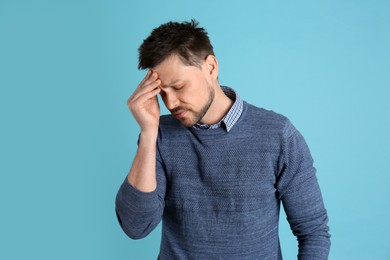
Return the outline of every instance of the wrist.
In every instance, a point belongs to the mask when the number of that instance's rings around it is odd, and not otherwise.
[[[158,129],[155,129],[151,130],[141,130],[140,137],[140,139],[150,140],[154,140],[154,142],[157,138],[158,133]]]

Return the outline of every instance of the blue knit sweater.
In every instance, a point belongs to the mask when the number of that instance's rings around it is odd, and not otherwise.
[[[150,192],[142,192],[129,184],[126,177],[119,189],[116,198],[116,214],[123,231],[132,239],[144,238],[162,221],[162,234],[159,260],[185,259],[238,259],[282,259],[278,233],[280,202],[282,203],[292,230],[299,243],[298,259],[328,259],[330,240],[327,212],[324,205],[310,151],[303,137],[286,117],[275,112],[254,106],[244,101],[242,114],[232,129],[228,132],[221,127],[212,129],[187,128],[171,115],[161,115],[157,141],[156,166],[157,190]]]

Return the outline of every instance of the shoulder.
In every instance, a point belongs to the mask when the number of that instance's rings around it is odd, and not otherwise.
[[[248,129],[258,132],[260,129],[263,133],[263,134],[268,136],[268,138],[275,137],[282,142],[286,142],[288,140],[294,140],[297,142],[305,142],[304,138],[300,132],[288,117],[280,112],[276,112],[272,110],[257,106],[247,103],[246,122],[250,128]]]
[[[265,128],[275,130],[282,133],[286,131],[291,123],[288,117],[281,113],[273,110],[251,104],[245,101],[244,102],[247,108],[246,115],[246,121],[251,124],[255,127],[259,128]]]

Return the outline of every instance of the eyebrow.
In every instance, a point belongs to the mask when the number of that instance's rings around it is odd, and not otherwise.
[[[180,82],[182,80],[177,80],[173,82],[172,82],[169,84],[164,85],[162,84],[160,85],[164,88],[167,88],[169,86],[174,86]]]

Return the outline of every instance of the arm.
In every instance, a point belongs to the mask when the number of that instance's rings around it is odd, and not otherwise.
[[[164,196],[165,198],[166,181],[161,158],[156,148],[156,138],[151,138],[147,135],[141,133],[138,140],[138,149],[133,164],[129,173],[120,187],[116,197],[116,215],[122,229],[131,239],[140,239],[145,237],[154,230],[161,220],[163,211],[165,205]]]
[[[298,255],[298,260],[328,259],[329,252],[331,243],[330,238],[327,212],[325,208],[316,175],[316,171],[310,151],[303,137],[297,129],[288,120],[285,128],[283,134],[282,154],[279,163],[279,170],[277,178],[277,187],[279,199],[281,200],[289,223],[293,233],[297,237],[299,246]]]
[[[117,194],[115,204],[116,213],[118,221],[123,230],[130,238],[139,239],[147,236],[158,224],[161,220],[162,214],[165,204],[164,198],[166,182],[161,158],[158,149],[159,126],[160,110],[158,102],[157,95],[160,91],[160,81],[156,72],[149,70],[145,77],[127,101],[127,105],[140,126],[141,130],[137,143],[138,147],[134,161],[128,175],[121,185]]]

